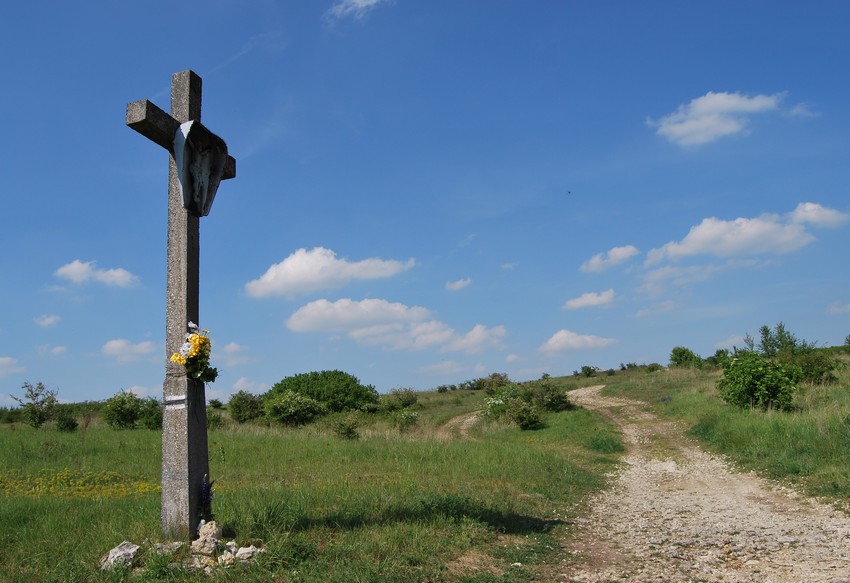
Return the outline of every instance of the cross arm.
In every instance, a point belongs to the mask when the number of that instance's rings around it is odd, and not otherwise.
[[[164,148],[173,154],[174,137],[181,124],[178,121],[148,100],[140,100],[128,104],[126,111],[126,125]],[[236,174],[236,161],[232,156],[228,155],[224,165],[222,179],[234,178]]]
[[[126,114],[126,125],[163,147],[171,152],[173,148],[174,136],[180,126],[178,121],[148,100],[140,100],[128,104]]]

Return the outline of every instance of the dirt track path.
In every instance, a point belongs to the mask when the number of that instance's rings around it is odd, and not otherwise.
[[[850,582],[850,519],[842,513],[751,474],[740,474],[720,459],[704,452],[674,424],[655,418],[642,402],[600,396],[601,385],[572,391],[569,398],[578,405],[604,413],[622,429],[628,449],[623,470],[613,478],[613,487],[593,499],[589,513],[577,522],[578,533],[568,544],[568,552],[574,556],[551,580],[585,582],[619,581],[804,582]]]

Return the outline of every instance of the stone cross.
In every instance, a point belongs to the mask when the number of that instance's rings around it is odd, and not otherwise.
[[[146,99],[128,104],[125,124],[169,151],[168,225],[166,303],[166,358],[178,350],[184,342],[189,322],[199,323],[199,217],[207,214],[220,180],[235,177],[235,160],[227,154],[225,143],[201,125],[201,77],[187,69],[172,76],[171,116]],[[167,359],[163,395],[164,399],[162,453],[161,529],[164,535],[191,538],[196,534],[201,512],[203,483],[209,472],[204,382],[187,376],[185,367]]]

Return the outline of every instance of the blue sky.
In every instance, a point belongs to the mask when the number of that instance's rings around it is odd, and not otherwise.
[[[571,373],[585,365],[616,369],[620,363],[667,363],[671,348],[682,344],[706,356],[780,320],[801,339],[839,345],[850,332],[850,283],[846,253],[850,239],[850,84],[848,80],[850,3],[796,2],[326,0],[213,2],[122,2],[16,3],[5,9],[0,29],[4,66],[0,256],[0,405],[9,405],[24,381],[43,382],[65,401],[106,398],[122,389],[159,397],[168,353],[164,340],[167,153],[124,125],[125,104],[146,97],[168,111],[171,73],[192,68],[204,81],[203,123],[224,139],[237,162],[237,178],[221,184],[212,212],[201,221],[201,325],[212,330],[214,361],[221,374],[207,394],[224,400],[239,388],[260,394],[286,375],[325,369],[341,369],[384,392],[403,386],[422,390],[502,371],[519,380]]]

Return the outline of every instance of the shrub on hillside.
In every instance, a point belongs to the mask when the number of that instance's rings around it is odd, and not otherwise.
[[[718,392],[726,402],[744,408],[791,410],[792,399],[798,383],[802,380],[802,371],[797,365],[779,363],[751,350],[738,350],[724,368],[724,375],[717,383]]]
[[[150,397],[142,400],[139,415],[139,421],[142,427],[152,430],[158,430],[162,428],[163,424],[163,416],[162,403],[156,398]]]
[[[520,399],[515,399],[511,404],[509,411],[510,418],[521,430],[532,430],[542,428],[544,424],[540,411],[532,404]]]
[[[307,397],[321,404],[330,412],[337,412],[364,409],[379,402],[379,395],[373,386],[361,384],[357,378],[347,373],[337,370],[305,373],[285,378],[273,386],[264,396],[265,402],[288,391]]]
[[[264,409],[267,417],[271,420],[289,426],[297,426],[307,424],[328,411],[323,404],[308,396],[289,390],[276,393],[264,401]]]
[[[677,346],[672,349],[670,356],[670,366],[679,367],[700,368],[703,363],[703,359],[693,351],[683,346]]]
[[[56,425],[56,429],[62,432],[71,432],[76,431],[79,425],[74,416],[65,410],[57,412],[54,416]]]
[[[228,403],[228,408],[231,418],[238,423],[245,423],[262,417],[264,413],[263,408],[263,398],[241,390],[232,395]]]
[[[107,399],[101,411],[101,414],[105,422],[114,429],[133,429],[141,414],[142,408],[142,400],[134,394],[127,391],[122,390],[108,399]]]
[[[572,409],[575,407],[570,401],[565,391],[558,389],[549,383],[542,383],[537,388],[535,394],[536,400],[542,409],[552,412],[558,412]]]
[[[56,391],[48,389],[40,381],[36,385],[26,382],[21,386],[25,391],[24,397],[20,398],[13,396],[11,397],[20,404],[22,411],[21,415],[24,421],[31,426],[37,429],[41,427],[44,423],[51,419],[55,407],[57,403]]]

